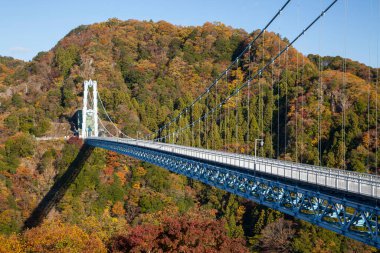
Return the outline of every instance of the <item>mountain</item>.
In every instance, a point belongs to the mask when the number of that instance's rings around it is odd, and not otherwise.
[[[83,81],[90,78],[98,81],[99,93],[110,116],[125,133],[135,137],[137,133],[148,134],[162,126],[201,93],[230,63],[259,31],[251,33],[219,23],[206,23],[202,26],[190,27],[175,26],[164,21],[159,22],[111,19],[106,22],[75,28],[47,52],[40,52],[30,63],[0,57],[0,142],[0,251],[59,252],[68,247],[74,251],[101,252],[108,250],[119,252],[165,249],[175,251],[188,249],[234,252],[255,251],[304,252],[318,251],[345,252],[371,252],[371,248],[315,226],[287,217],[280,213],[151,165],[109,152],[97,149],[69,191],[42,226],[18,234],[23,223],[52,184],[63,172],[76,155],[79,145],[73,138],[69,141],[38,141],[33,137],[70,135],[70,119],[82,105]],[[219,149],[252,153],[254,139],[260,136],[265,139],[265,144],[259,155],[316,164],[320,164],[375,174],[379,164],[375,135],[377,123],[375,106],[377,70],[351,60],[346,61],[340,57],[305,56],[291,47],[269,70],[253,81],[249,106],[246,91],[241,93],[236,101],[225,106],[233,111],[238,102],[240,108],[230,115],[221,115],[219,121],[211,125],[209,133],[213,138],[202,138],[204,133],[195,133],[195,140],[201,139],[201,146],[209,145]],[[220,84],[219,93],[210,101],[202,101],[194,108],[199,117],[244,79],[250,73],[254,73],[286,45],[288,40],[273,32],[265,32],[264,39],[259,39],[253,46],[249,64],[245,61],[229,73],[228,84]],[[101,109],[101,115],[110,131],[114,131]],[[191,140],[185,136],[177,142],[188,145]],[[189,117],[172,125],[185,126]],[[247,144],[247,121],[249,117],[249,140]],[[345,62],[347,74],[342,72]]]

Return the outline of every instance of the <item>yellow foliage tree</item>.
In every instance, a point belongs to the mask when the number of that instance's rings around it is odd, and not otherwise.
[[[140,189],[141,187],[141,186],[140,182],[135,182],[132,187],[135,189]]]
[[[242,221],[244,213],[245,213],[246,209],[243,205],[240,205],[237,210],[236,216],[237,216],[236,220],[238,221]]]
[[[17,235],[13,234],[8,237],[5,236],[0,234],[0,253],[6,253],[10,252],[17,253],[25,252],[25,248],[20,239]]]
[[[370,141],[371,139],[369,134],[368,132],[364,134],[363,135],[363,144],[366,149],[368,149],[370,146]]]
[[[147,171],[142,167],[140,166],[138,167],[137,167],[135,171],[135,175],[141,177],[145,175],[146,175]]]
[[[118,201],[113,205],[112,210],[112,214],[116,216],[124,216],[125,214],[125,210],[123,206],[123,203],[120,201]]]
[[[94,235],[90,235],[84,232],[82,229],[75,225],[71,225],[58,222],[53,222],[49,223],[45,223],[41,226],[29,230],[24,233],[24,239],[27,252],[88,252],[106,252],[106,247],[98,237]]]
[[[115,173],[118,177],[121,183],[121,185],[124,185],[126,183],[126,179],[125,172],[121,171],[119,171]]]

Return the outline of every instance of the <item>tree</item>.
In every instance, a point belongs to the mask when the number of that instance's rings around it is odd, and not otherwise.
[[[97,252],[99,253],[106,252],[106,248],[99,238],[95,235],[89,235],[77,226],[75,225],[64,224],[60,222],[53,222],[49,223],[45,223],[41,226],[26,231],[23,237],[25,241],[27,252]]]
[[[261,231],[260,244],[260,248],[265,252],[291,252],[291,241],[295,233],[294,224],[290,221],[282,218],[270,223]]]
[[[19,229],[23,219],[46,189],[57,171],[60,176],[77,154],[77,146],[59,142],[39,143],[37,156],[26,145],[15,142],[19,135],[45,135],[52,121],[66,122],[82,99],[82,78],[93,78],[98,81],[100,94],[109,115],[118,127],[134,138],[137,130],[141,135],[150,134],[167,123],[204,91],[242,50],[260,31],[251,34],[218,23],[195,27],[180,27],[161,22],[128,20],[124,21],[112,19],[107,22],[78,27],[65,36],[51,51],[40,54],[28,63],[0,57],[0,92],[4,93],[0,105],[6,130],[1,129],[3,140],[0,146],[0,228],[3,233],[10,233]],[[161,137],[171,133],[170,140],[181,144],[225,150],[253,153],[255,138],[265,138],[264,145],[259,154],[269,156],[276,150],[278,156],[294,160],[297,146],[299,162],[317,164],[321,152],[323,165],[343,167],[345,161],[349,170],[376,172],[375,157],[375,94],[376,69],[348,60],[344,91],[341,68],[344,58],[338,57],[303,56],[291,47],[258,77],[257,70],[276,55],[289,41],[278,34],[265,32],[265,41],[259,39],[232,67],[212,89],[194,104],[177,120],[158,133]],[[82,221],[91,216],[97,222],[97,231],[105,242],[115,231],[120,231],[130,224],[143,224],[151,221],[158,226],[151,229],[155,240],[156,227],[161,235],[167,234],[162,222],[165,214],[196,214],[205,209],[222,221],[223,230],[231,237],[251,236],[258,243],[263,229],[280,217],[272,210],[255,205],[250,206],[238,197],[233,201],[224,191],[142,163],[96,149],[56,210],[63,219],[74,224],[79,224],[88,234],[87,225]],[[352,242],[314,226],[304,227],[297,220],[296,237],[292,239],[294,252],[328,251],[336,252],[354,250]],[[245,83],[251,76],[249,99],[247,86],[207,117],[202,117],[230,95],[236,87]],[[173,132],[194,122],[192,126],[173,138]],[[51,147],[57,148],[57,152],[40,155]],[[127,163],[133,171],[124,172],[123,165]],[[114,134],[114,127],[106,123],[106,128]],[[188,234],[180,230],[174,239]],[[23,167],[19,166],[22,156],[29,157],[24,160]],[[136,238],[147,245],[150,239]],[[343,130],[343,109],[347,113]],[[323,69],[318,71],[320,57]],[[14,91],[10,97],[6,96],[8,90]],[[150,232],[144,224],[141,231]],[[23,90],[27,84],[28,90],[25,95]],[[320,118],[321,132],[317,126]],[[322,92],[318,91],[322,80]],[[323,113],[319,118],[319,107]],[[36,163],[39,174],[34,170]],[[170,245],[174,244],[169,237]]]
[[[21,95],[17,93],[16,93],[12,96],[11,101],[12,101],[12,105],[13,105],[18,108],[20,108],[24,106],[24,101]]]
[[[146,194],[142,196],[139,201],[139,207],[140,207],[142,212],[145,213],[151,213],[156,212],[162,210],[165,206],[165,204],[162,199],[161,199],[157,196],[150,194]]]
[[[0,252],[5,253],[10,252],[17,253],[21,253],[25,252],[25,247],[19,237],[15,234],[13,234],[7,237],[8,236],[2,235],[0,233]]]
[[[62,76],[66,77],[69,75],[71,67],[75,64],[79,64],[80,58],[79,52],[79,48],[75,45],[70,45],[70,46],[66,48],[60,47],[57,48],[55,54],[55,58],[54,58],[56,65],[60,71]]]
[[[20,126],[19,119],[18,115],[12,114],[9,115],[9,116],[5,118],[5,122],[4,120],[5,125],[11,133],[17,133],[15,132],[19,131]]]
[[[5,143],[5,147],[6,155],[9,157],[20,158],[30,156],[34,154],[35,146],[35,142],[30,135],[26,134],[20,134],[8,139]]]
[[[51,126],[51,122],[50,120],[46,118],[43,118],[38,120],[37,125],[35,128],[33,128],[32,132],[35,136],[40,137],[38,136],[43,136],[46,132],[50,130]]]
[[[243,239],[232,239],[228,237],[223,225],[220,221],[210,220],[198,217],[194,218],[187,216],[176,218],[166,218],[161,225],[153,225],[147,224],[138,226],[132,229],[131,233],[127,235],[120,235],[112,238],[109,247],[109,251],[124,252],[154,252],[158,251],[171,252],[248,252]]]
[[[55,150],[53,149],[46,151],[42,156],[40,162],[37,167],[38,170],[41,174],[45,172],[47,168],[49,168],[51,166],[54,159],[54,157],[56,154]]]
[[[125,214],[125,210],[123,206],[123,202],[119,201],[116,201],[112,208],[112,213],[116,216],[124,216]]]

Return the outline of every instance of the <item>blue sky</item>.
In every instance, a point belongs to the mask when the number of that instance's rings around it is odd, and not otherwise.
[[[15,0],[9,1],[3,0],[0,6],[0,55],[10,56],[21,59],[30,60],[39,52],[49,50],[64,36],[71,30],[80,25],[104,21],[110,18],[114,17],[124,20],[131,19],[160,21],[164,20],[179,25],[201,25],[208,21],[219,21],[236,28],[242,28],[248,32],[263,27],[286,0],[194,0],[190,1],[176,0],[109,0],[105,1],[91,0],[67,0],[63,1],[41,0]],[[316,53],[323,55],[341,55],[374,66],[379,66],[379,56],[380,0],[338,0],[338,2],[320,22],[316,25],[294,46],[305,54]],[[294,37],[333,0],[292,0],[288,7],[268,30],[275,31],[290,39]]]

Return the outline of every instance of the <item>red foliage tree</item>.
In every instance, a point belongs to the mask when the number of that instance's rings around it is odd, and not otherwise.
[[[161,225],[154,225],[146,224],[138,226],[132,229],[128,235],[120,235],[112,239],[109,248],[112,252],[248,252],[243,239],[233,239],[227,236],[227,233],[222,222],[203,218],[197,219],[185,216],[178,218],[166,218]]]

